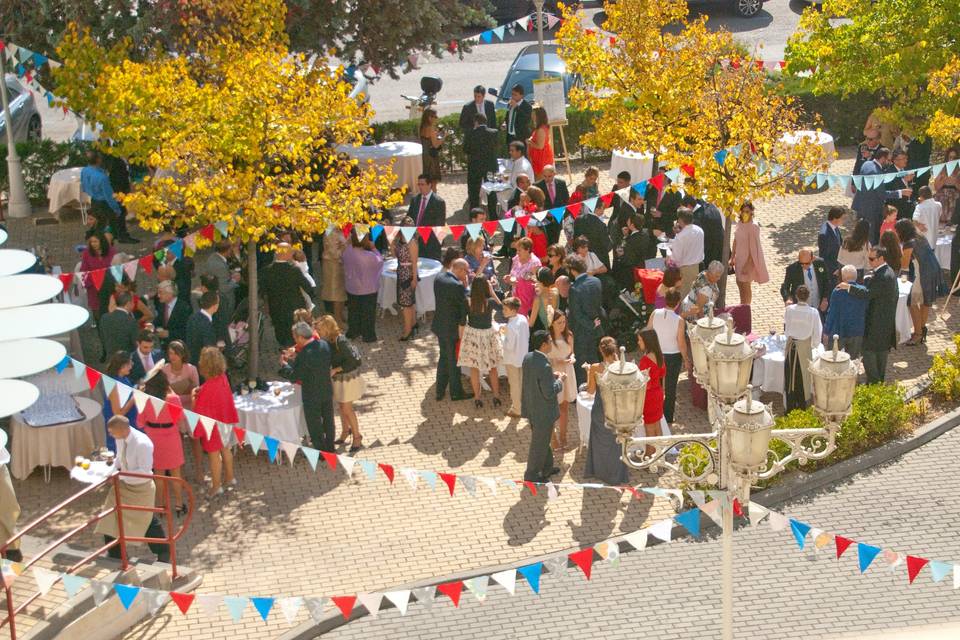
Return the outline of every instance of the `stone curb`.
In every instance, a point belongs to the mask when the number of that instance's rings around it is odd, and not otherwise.
[[[754,495],[750,499],[769,507],[776,506],[792,499],[886,462],[918,448],[960,425],[960,407],[925,425],[914,432],[910,437],[887,443],[869,451],[808,474],[802,473]],[[361,606],[357,606],[348,622],[338,611],[332,611],[319,622],[305,622],[280,636],[277,640],[309,640],[370,614]],[[495,566],[475,569],[445,576],[441,579],[433,578],[394,587],[388,590],[411,590],[491,574],[518,566],[515,562]],[[576,552],[583,547],[573,547],[529,558],[523,563],[532,564],[560,555]],[[672,529],[671,540],[686,538],[690,534],[681,526],[677,525]],[[719,533],[720,529],[714,522],[708,520],[701,528],[701,536],[708,532]],[[908,401],[921,394],[927,387],[922,383],[913,387],[907,394]],[[648,541],[647,548],[663,543],[652,536]],[[388,601],[384,601],[381,610],[395,607]],[[607,539],[623,537],[613,536]]]

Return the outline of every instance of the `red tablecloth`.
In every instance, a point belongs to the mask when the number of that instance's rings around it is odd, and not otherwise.
[[[659,270],[653,269],[636,268],[634,272],[635,280],[641,283],[643,290],[645,302],[652,305],[655,302],[656,292],[663,280],[663,272]]]

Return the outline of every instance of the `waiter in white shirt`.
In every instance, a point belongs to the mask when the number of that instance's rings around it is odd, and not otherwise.
[[[688,207],[680,207],[677,211],[677,226],[679,230],[674,238],[670,243],[671,259],[681,271],[682,279],[679,287],[682,298],[686,296],[689,292],[700,272],[700,265],[704,260],[704,234],[702,229],[693,223],[693,211]],[[657,235],[662,238],[664,234],[661,230]]]
[[[794,409],[805,409],[812,392],[809,370],[814,348],[822,342],[822,325],[819,311],[808,304],[810,297],[810,289],[803,284],[796,289],[795,296],[797,302],[786,307],[784,323],[785,327],[784,332],[787,339],[785,348],[784,383],[787,414]]]
[[[7,433],[0,429],[0,538],[4,543],[16,534],[16,524],[21,511],[10,477],[8,467],[10,455],[6,447],[7,443]],[[22,562],[23,558],[20,549],[20,539],[9,546],[3,554],[4,558],[13,562]]]
[[[131,428],[129,421],[124,415],[111,417],[107,425],[108,432],[116,439],[117,451],[113,471],[122,471],[153,475],[153,444],[146,434]],[[122,513],[124,537],[142,537],[165,538],[165,533],[154,512],[124,509]],[[124,477],[119,480],[121,501],[124,507],[136,506],[155,507],[155,485],[152,478]],[[113,513],[100,520],[95,531],[103,536],[106,542],[110,542],[119,536],[117,513]],[[161,562],[169,561],[169,547],[165,544],[149,543],[150,548]],[[115,492],[110,490],[104,503],[103,512],[115,507]],[[118,544],[108,551],[111,558],[121,558]]]
[[[509,182],[513,187],[517,188],[517,178],[519,175],[534,176],[534,172],[531,164],[525,156],[525,144],[518,140],[510,143],[508,147],[508,152],[509,158],[506,164],[509,178]]]
[[[918,189],[918,202],[913,214],[913,219],[917,224],[918,229],[926,236],[928,242],[932,248],[936,249],[938,229],[940,218],[942,211],[942,204],[934,200],[931,188],[925,185]],[[942,268],[949,268],[950,265],[941,265]]]

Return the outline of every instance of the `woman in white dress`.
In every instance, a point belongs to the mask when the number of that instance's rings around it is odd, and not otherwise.
[[[575,359],[573,355],[573,336],[569,329],[566,316],[563,312],[556,310],[549,328],[552,346],[549,356],[553,370],[557,372],[562,372],[566,374],[563,388],[558,395],[559,409],[560,413],[553,439],[553,447],[562,451],[567,448],[567,430],[569,405],[577,399],[577,387],[574,367]]]

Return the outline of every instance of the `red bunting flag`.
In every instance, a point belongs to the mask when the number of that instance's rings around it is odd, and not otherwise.
[[[582,206],[582,202],[577,202],[566,206],[568,211],[576,219],[580,214]]]
[[[758,70],[763,70],[764,66],[764,64],[762,60],[757,60],[756,62],[755,60],[755,65]]]
[[[535,497],[537,494],[537,489],[535,483],[534,483],[530,481],[523,481],[524,486],[526,486]]]
[[[482,223],[482,227],[487,233],[491,235],[496,233],[500,229],[500,225],[498,221],[494,220],[495,221],[489,221]]]
[[[516,218],[516,222],[524,229],[526,229],[530,221],[531,217],[530,215],[527,215]]]
[[[353,225],[352,223],[347,223],[342,229],[343,234],[345,238],[349,238]]]
[[[458,608],[463,586],[463,581],[454,581],[456,582],[444,583],[437,586],[438,591],[450,598],[455,608]]]
[[[591,546],[587,548],[570,554],[567,557],[582,570],[587,580],[591,579],[591,573],[594,554],[594,550]]]
[[[787,63],[785,63],[787,62],[782,60],[778,62],[780,68],[783,69],[785,68]]]
[[[737,59],[731,59],[730,62],[730,66],[735,69],[739,69],[741,66],[740,61]]]
[[[175,425],[179,420],[183,413],[183,409],[181,405],[171,402],[167,402],[165,405],[167,413],[170,423]],[[241,438],[240,443],[244,442]]]
[[[170,596],[184,615],[186,615],[195,599],[195,595],[193,594],[175,592],[171,591]]]
[[[199,232],[201,236],[212,242],[214,241],[214,236],[215,230],[214,225],[210,224],[202,228],[201,228]]]
[[[614,195],[613,191],[600,196],[600,199],[606,207],[612,206],[611,205]]]
[[[321,451],[323,457],[331,471],[335,471],[337,467],[337,455],[331,452]]]
[[[93,389],[101,379],[102,375],[100,372],[90,367],[85,368],[85,373],[90,389]]]
[[[838,560],[846,550],[854,541],[840,536],[835,536],[836,554]]]
[[[691,178],[695,177],[695,166],[692,164],[681,164],[680,169],[685,173]]]
[[[630,492],[634,498],[640,499],[641,497],[636,489],[632,486],[624,485],[620,487],[621,490],[625,490]]]
[[[428,226],[422,226],[417,228],[418,233],[424,242],[429,242],[432,232],[433,234],[432,227]]]
[[[238,442],[242,445],[245,441],[245,433],[246,433],[245,429],[234,425],[233,430]]]
[[[106,269],[98,269],[87,272],[93,283],[96,290],[100,290],[103,284],[106,272]]]
[[[928,559],[908,555],[906,561],[908,573],[909,583],[912,584],[914,580],[923,567],[929,563]]]
[[[612,35],[609,39],[609,43],[611,47],[615,46],[616,42],[616,38],[613,36]]]
[[[384,473],[388,479],[392,485],[394,481],[394,468],[390,465],[382,463],[379,463],[378,466]]]
[[[743,517],[744,513],[742,507],[742,506],[737,498],[734,498],[733,505],[733,511],[735,516],[739,517]]]
[[[438,473],[439,476],[444,482],[447,485],[450,495],[453,496],[456,484],[456,475],[448,473]]]
[[[455,240],[459,241],[462,235],[465,230],[465,225],[450,225],[449,228],[452,235]]]
[[[331,600],[340,610],[345,620],[349,620],[352,610],[357,599],[355,595],[350,595],[348,596],[332,596]]]
[[[71,285],[73,281],[74,275],[73,273],[62,273],[58,276],[63,286],[64,291],[67,291]]]
[[[659,191],[663,188],[665,177],[663,174],[658,174],[654,176],[648,180],[648,183],[653,186]]]
[[[140,268],[144,270],[148,274],[152,273],[153,269],[153,254],[149,254],[139,259]]]

